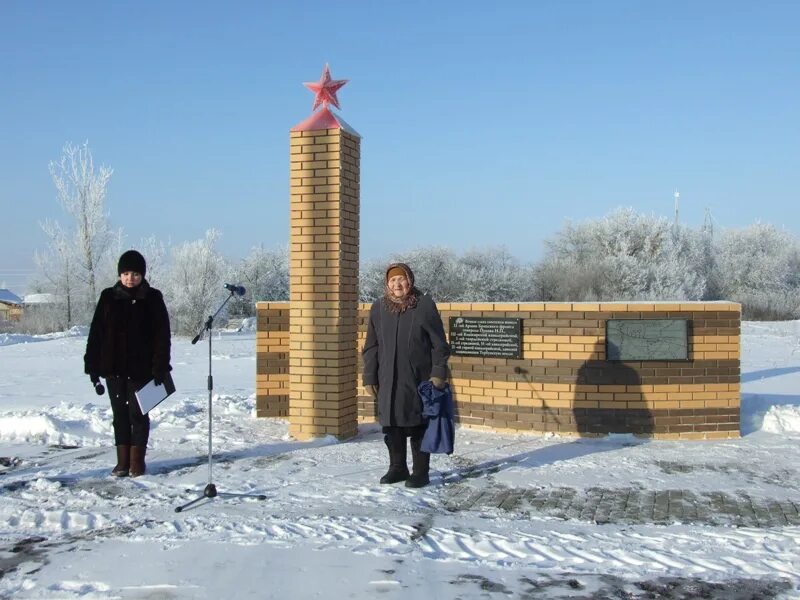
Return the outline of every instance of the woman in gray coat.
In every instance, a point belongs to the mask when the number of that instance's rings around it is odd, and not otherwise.
[[[381,478],[380,483],[394,483],[406,480],[406,487],[423,487],[429,483],[429,454],[421,451],[420,447],[426,426],[422,413],[422,403],[416,387],[428,379],[438,388],[443,388],[448,374],[447,363],[450,353],[441,319],[434,301],[414,287],[414,276],[409,266],[402,263],[393,263],[386,270],[384,296],[373,303],[370,312],[366,341],[362,352],[364,361],[363,383],[368,393],[377,399],[378,419],[383,428],[385,442],[389,451],[390,464],[388,472]],[[410,438],[413,466],[411,475],[408,470],[406,438]]]

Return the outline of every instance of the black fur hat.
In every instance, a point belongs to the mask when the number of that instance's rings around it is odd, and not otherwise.
[[[146,273],[146,262],[144,257],[136,250],[128,250],[121,255],[118,264],[118,275],[130,271],[139,273],[144,277]]]

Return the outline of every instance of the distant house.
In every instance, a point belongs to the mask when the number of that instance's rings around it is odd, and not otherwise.
[[[44,313],[53,312],[50,310],[58,304],[58,298],[55,294],[47,293],[26,294],[23,300],[23,308],[29,316],[40,315]]]
[[[56,331],[63,331],[67,326],[61,298],[55,294],[47,293],[26,294],[23,301],[24,309],[25,331],[29,333],[46,333]]]
[[[6,289],[0,289],[0,321],[18,321],[21,319],[23,311],[23,300],[13,293]]]
[[[30,294],[26,295],[24,299],[24,303],[26,306],[33,305],[50,305],[58,303],[58,298],[55,294],[47,293],[37,293],[35,294]]]

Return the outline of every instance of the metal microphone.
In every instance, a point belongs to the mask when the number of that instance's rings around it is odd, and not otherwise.
[[[243,296],[245,293],[245,287],[240,285],[225,283],[224,288],[239,296]]]

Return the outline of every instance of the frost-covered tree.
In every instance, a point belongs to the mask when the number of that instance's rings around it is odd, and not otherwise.
[[[163,287],[166,302],[171,318],[173,331],[178,334],[191,335],[197,332],[219,302],[224,298],[223,277],[226,271],[226,264],[216,247],[220,233],[212,229],[207,231],[203,239],[184,243],[174,248],[168,277]]]
[[[647,288],[640,298],[647,300],[701,300],[705,294],[707,282],[702,266],[704,259],[702,234],[685,227],[673,226],[672,230],[663,238],[662,244],[651,261],[647,262]]]
[[[462,282],[463,272],[453,251],[442,247],[425,247],[415,249],[399,255],[392,260],[407,263],[412,269],[415,276],[415,285],[422,291],[428,294],[437,302],[454,302],[463,298],[463,287]],[[381,291],[384,283],[381,279]]]
[[[75,323],[74,305],[74,282],[73,265],[75,261],[74,256],[74,249],[67,234],[57,222],[47,221],[40,225],[48,240],[47,250],[41,252],[37,250],[34,254],[34,261],[43,280],[37,284],[37,289],[42,293],[50,293],[58,300],[52,305],[48,306],[49,317],[46,322],[59,325],[58,329],[67,329]],[[25,324],[38,327],[39,322]],[[49,331],[41,331],[37,330],[33,333],[49,333]]]
[[[151,286],[160,289],[165,286],[170,273],[168,261],[168,249],[165,243],[159,240],[153,236],[142,239],[136,248],[145,257],[147,264],[147,270],[146,277]]]
[[[110,167],[101,166],[96,169],[87,141],[79,147],[67,142],[63,149],[61,159],[57,162],[51,162],[49,166],[52,179],[56,188],[59,202],[73,221],[70,234],[65,237],[73,247],[73,275],[86,286],[81,295],[82,302],[92,306],[98,295],[97,279],[102,263],[109,259],[107,251],[112,238],[108,224],[108,215],[105,207],[106,189],[113,171]]]
[[[371,302],[382,296],[384,292],[384,280],[386,268],[391,261],[390,260],[372,259],[360,265],[359,274],[359,302]]]
[[[577,224],[568,223],[554,240],[546,242],[548,250],[546,258],[549,273],[562,272],[562,277],[558,285],[560,300],[574,300],[700,299],[705,288],[705,279],[697,269],[701,249],[697,236],[687,228],[676,227],[663,218],[646,216],[629,209],[618,209],[605,218]]]
[[[520,299],[523,287],[524,273],[518,261],[504,248],[475,249],[470,250],[458,260],[459,268],[461,274],[461,301],[498,302]]]
[[[797,239],[787,232],[772,225],[759,223],[742,229],[722,231],[716,246],[717,266],[720,276],[721,296],[742,303],[744,318],[770,319],[783,318],[798,318],[800,314],[800,276],[797,269],[800,264],[800,246]]]
[[[231,280],[245,287],[245,296],[232,299],[229,314],[242,317],[255,316],[255,302],[264,301],[285,301],[289,299],[289,271],[288,248],[283,247],[272,250],[266,250],[260,246],[253,248],[248,256],[244,259],[233,269]]]
[[[531,301],[542,302],[553,301],[560,296],[562,279],[561,268],[557,261],[551,258],[547,258],[529,267],[526,267],[522,285],[522,291],[520,297],[520,301]]]
[[[460,257],[448,249],[440,247],[420,247],[384,260],[371,260],[362,264],[360,271],[360,301],[369,302],[383,295],[385,271],[390,262],[406,262],[415,273],[415,284],[422,291],[429,294],[438,302],[480,301],[493,302],[520,300],[525,293],[527,272],[505,248],[472,249]]]
[[[415,279],[415,286],[423,292],[429,294],[438,302],[451,302],[458,298],[462,288],[459,277],[460,270],[456,255],[450,250],[439,247],[420,247],[401,254],[396,254],[385,260],[378,259],[369,261],[361,266],[359,279],[360,287],[359,297],[362,302],[370,302],[384,295],[386,267],[392,262],[402,262],[408,264],[414,273]]]
[[[34,257],[39,273],[48,283],[47,291],[52,293],[60,299],[58,306],[63,313],[61,321],[67,328],[72,326],[74,322],[73,308],[74,298],[74,249],[67,234],[58,222],[48,221],[40,225],[48,239],[48,248],[44,252],[36,251]]]

